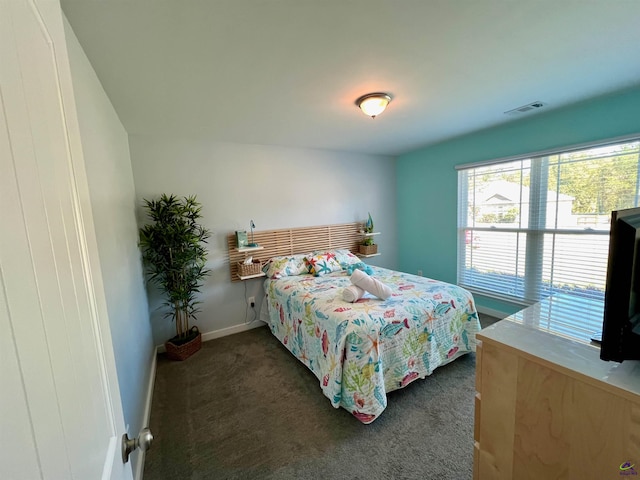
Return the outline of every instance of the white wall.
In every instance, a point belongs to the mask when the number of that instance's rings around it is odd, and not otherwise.
[[[202,311],[196,323],[203,332],[231,333],[245,323],[245,295],[256,295],[259,309],[263,293],[261,280],[231,283],[227,258],[226,235],[237,230],[249,230],[249,223],[252,218],[259,230],[362,221],[371,212],[377,230],[383,233],[375,238],[382,255],[370,259],[370,263],[390,268],[397,267],[395,167],[393,158],[326,151],[266,146],[231,144],[130,135],[129,142],[139,208],[143,198],[151,199],[164,193],[182,196],[195,194],[202,204],[203,224],[215,233],[209,241],[209,267],[213,270],[202,290]],[[175,334],[173,323],[156,311],[159,302],[156,295],[152,295],[150,305],[155,341],[159,345]],[[144,216],[139,209],[139,222],[144,223]]]
[[[145,421],[145,410],[155,347],[153,342],[139,250],[137,246],[136,201],[129,151],[128,136],[70,26],[65,18],[65,29],[83,150],[85,160],[98,247],[124,416],[131,436],[136,436]],[[132,457],[134,472],[139,461],[137,451]]]

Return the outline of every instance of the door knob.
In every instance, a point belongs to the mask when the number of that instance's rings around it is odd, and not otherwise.
[[[122,455],[123,463],[127,463],[129,459],[129,455],[138,448],[144,451],[148,450],[151,446],[154,438],[149,428],[143,428],[139,433],[138,438],[129,439],[127,434],[125,433],[122,438]]]

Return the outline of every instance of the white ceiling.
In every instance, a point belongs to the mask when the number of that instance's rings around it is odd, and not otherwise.
[[[388,155],[398,155],[453,136],[524,117],[505,116],[505,111],[539,100],[548,104],[542,111],[640,84],[640,0],[134,0],[62,0],[63,8],[129,134],[176,136],[228,142],[280,145]],[[353,104],[358,96],[375,91],[389,92],[394,98],[386,111],[374,120],[366,116]]]

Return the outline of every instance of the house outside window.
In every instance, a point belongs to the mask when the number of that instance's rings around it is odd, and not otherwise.
[[[603,307],[608,254],[610,211],[638,206],[640,190],[639,159],[640,143],[637,138],[613,143],[544,153],[524,158],[514,158],[458,167],[458,283],[473,292],[525,306],[555,295],[579,298],[582,306],[589,304],[601,313]]]

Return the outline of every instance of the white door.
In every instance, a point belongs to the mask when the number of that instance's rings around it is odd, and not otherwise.
[[[120,448],[121,438],[125,430],[99,262],[74,102],[60,7],[57,0],[0,0],[0,478],[4,480],[50,479],[55,480],[132,479],[130,464],[123,465]]]

